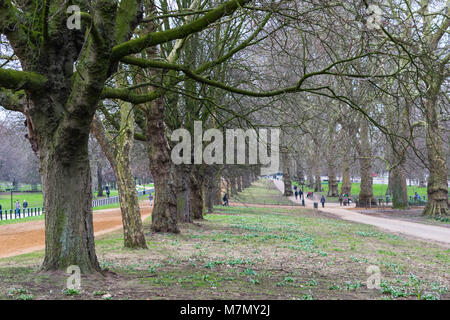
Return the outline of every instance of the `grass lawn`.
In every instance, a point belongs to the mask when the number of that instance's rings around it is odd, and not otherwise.
[[[388,185],[380,184],[373,184],[373,193],[376,198],[385,198],[385,194],[387,190]],[[414,196],[416,191],[423,199],[424,196],[427,197],[427,187],[421,188],[415,186],[407,186],[408,196]],[[352,183],[351,194],[357,197],[360,192],[360,183]],[[328,184],[322,184],[323,191],[317,193],[321,195],[323,194],[326,196],[328,192]],[[338,197],[327,197],[328,202],[338,202]],[[308,188],[305,184],[304,189],[305,192],[314,191],[314,188]],[[341,183],[338,184],[338,190],[342,189],[341,188]],[[293,184],[298,186],[298,182],[293,182]]]
[[[43,193],[13,193],[13,211],[15,208],[15,204],[16,200],[19,200],[22,207],[23,200],[27,200],[29,208],[39,207],[43,207]],[[0,203],[2,207],[2,210],[11,210],[11,198],[10,193],[0,193]],[[95,207],[96,210],[103,209],[119,207],[119,203],[99,207]],[[117,196],[119,192],[116,190],[111,190],[110,197]],[[149,195],[140,197],[140,199],[146,199]],[[106,198],[106,194],[104,197],[96,198],[93,199],[102,199]]]
[[[181,234],[150,234],[150,220],[144,222],[149,250],[132,251],[123,248],[123,234],[119,231],[96,238],[96,250],[102,269],[111,271],[104,276],[82,276],[81,291],[72,292],[63,291],[66,285],[67,275],[63,273],[36,273],[43,258],[43,251],[0,260],[0,299],[101,299],[104,294],[111,294],[111,299],[297,299],[450,299],[450,281],[448,272],[450,265],[450,249],[427,242],[414,240],[382,232],[371,226],[353,223],[323,216],[320,212],[305,208],[241,207],[215,207],[215,213],[206,215],[205,219],[192,224],[181,224]],[[369,275],[365,270],[370,266],[380,267],[381,283],[380,289],[370,289],[365,285]],[[261,189],[258,185],[250,189]]]
[[[43,206],[43,197],[42,193],[18,193],[14,192],[13,195],[13,211],[15,208],[15,203],[18,199],[22,207],[23,200],[27,200],[29,209],[30,208],[41,207]],[[3,210],[10,210],[11,208],[11,197],[10,193],[0,193],[0,203],[2,207]]]
[[[245,189],[241,192],[234,196],[230,198],[232,202],[251,204],[286,205],[294,205],[296,204],[283,196],[275,186],[271,180],[260,180],[254,183],[253,183],[252,187]]]
[[[41,220],[44,219],[44,215],[39,215],[41,216],[36,216],[23,218],[19,219],[4,220],[0,220],[0,225],[19,223],[31,221]],[[94,212],[99,210],[106,209],[118,208],[120,207],[120,203],[115,203],[113,204],[96,207],[93,210]],[[143,195],[139,197],[140,201],[148,199],[148,195]]]

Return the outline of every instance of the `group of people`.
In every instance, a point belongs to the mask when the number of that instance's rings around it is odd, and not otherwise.
[[[294,186],[294,193],[296,201],[299,196],[299,199],[302,199],[303,192],[302,190],[298,190],[297,192],[297,186]]]
[[[344,206],[349,205],[350,205],[352,201],[351,200],[348,195],[349,194],[343,194],[339,196],[339,202],[341,206],[344,205]]]
[[[296,201],[298,197],[298,199],[301,200],[303,195],[303,191],[302,190],[298,190],[297,192],[297,186],[294,186],[294,194]],[[322,208],[324,208],[324,205],[326,201],[326,199],[324,195],[322,195],[320,201],[322,205]],[[310,191],[309,191],[306,196],[309,199],[313,199],[314,193]]]
[[[21,209],[21,208],[26,209],[28,208],[28,202],[25,200],[24,199],[22,206],[19,200],[16,200],[15,205],[15,210],[17,214],[19,214]],[[2,210],[1,204],[0,206],[0,210]]]

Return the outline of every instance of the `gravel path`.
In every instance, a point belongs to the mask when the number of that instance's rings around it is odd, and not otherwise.
[[[40,221],[24,222],[4,225],[0,226],[0,258],[5,258],[44,249],[45,247],[45,220],[38,220]],[[114,231],[122,228],[122,220],[120,208],[114,208],[94,211],[93,217],[94,223],[94,229],[95,237],[112,231]],[[141,203],[141,215],[143,220],[151,214],[153,208],[148,205],[148,201]]]
[[[375,226],[386,231],[403,234],[426,240],[430,240],[450,245],[450,228],[443,227],[411,222],[400,220],[376,217],[373,217],[366,214],[362,214],[351,210],[342,209],[339,203],[325,203],[325,208],[321,208],[321,203],[317,200],[319,203],[319,210],[336,216],[342,219]],[[280,180],[274,180],[275,185],[283,194],[284,190],[284,183]],[[313,208],[313,201],[305,198],[305,205],[309,208]],[[288,198],[294,202],[301,203],[301,200],[296,200],[294,196]]]

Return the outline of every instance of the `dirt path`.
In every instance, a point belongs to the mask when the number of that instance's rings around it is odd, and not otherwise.
[[[4,258],[31,252],[38,250],[44,249],[45,245],[44,220],[37,221],[17,223],[0,226],[0,258]],[[96,237],[106,233],[123,228],[120,208],[114,208],[95,211],[93,216],[94,220],[94,231]],[[140,202],[142,221],[150,215],[151,215],[152,209],[146,202]]]
[[[350,210],[342,209],[338,203],[326,203],[325,208],[321,208],[321,204],[319,202],[319,210],[323,212],[329,213],[342,219],[372,225],[391,232],[403,234],[426,240],[430,240],[450,245],[450,229],[443,227],[405,221],[388,218],[373,217]],[[274,180],[275,185],[283,194],[284,190],[284,182],[279,180]],[[306,207],[313,208],[313,201],[305,198]],[[301,203],[301,200],[296,200],[293,196],[288,199],[294,202]]]

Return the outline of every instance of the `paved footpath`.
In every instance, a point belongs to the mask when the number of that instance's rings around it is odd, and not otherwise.
[[[450,228],[429,225],[393,219],[374,217],[349,210],[344,209],[337,203],[325,203],[325,208],[321,208],[321,204],[318,199],[313,201],[305,198],[305,203],[306,207],[313,208],[313,202],[319,202],[319,210],[328,213],[332,214],[342,219],[360,223],[372,225],[384,230],[407,235],[422,239],[434,241],[450,245]],[[274,180],[275,186],[284,194],[284,184],[282,180]],[[301,203],[301,200],[296,200],[294,196],[289,197],[289,199],[294,202]]]

